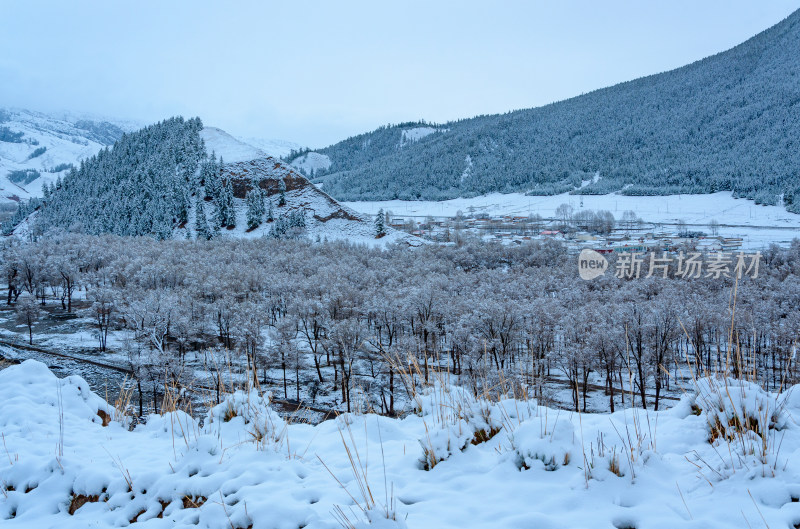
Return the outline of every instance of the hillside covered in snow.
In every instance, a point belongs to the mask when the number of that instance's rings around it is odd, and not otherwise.
[[[637,79],[546,106],[456,121],[439,126],[422,123],[406,123],[355,136],[311,154],[302,153],[301,165],[317,156],[327,161],[307,168],[332,196],[340,200],[439,200],[482,195],[494,192],[523,192],[541,196],[564,193],[603,194],[619,191],[627,195],[665,195],[728,192],[768,205],[785,205],[790,211],[800,212],[800,153],[793,139],[800,137],[800,84],[797,74],[800,63],[800,11],[796,11],[782,22],[727,51],[668,72]]]
[[[223,163],[221,169],[222,179],[231,182],[234,207],[235,223],[222,231],[228,236],[246,238],[274,235],[275,219],[302,214],[305,234],[314,240],[342,240],[373,245],[399,242],[413,246],[423,244],[420,239],[387,226],[385,235],[377,240],[372,216],[362,214],[342,205],[313,184],[293,167],[268,154],[261,149],[245,143],[216,128],[204,128],[200,134],[204,141],[207,151],[221,158]],[[254,187],[254,182],[263,193],[265,215],[269,216],[271,207],[273,221],[263,222],[255,228],[249,228],[247,220],[248,211],[247,195]],[[186,226],[176,230],[176,237],[181,238],[197,232],[196,203]],[[206,210],[206,218],[209,223],[213,223],[213,213]],[[280,203],[282,193],[286,204]]]
[[[74,115],[59,116],[19,109],[0,109],[0,203],[12,201],[17,202],[34,197],[42,197],[42,185],[54,183],[58,177],[64,177],[71,167],[78,166],[80,161],[96,154],[99,150],[116,142],[126,132],[134,129],[135,125],[127,122],[90,119]]]
[[[24,237],[46,233],[53,230],[92,234],[147,235],[162,239],[170,238],[255,237],[308,237],[314,240],[338,240],[381,245],[398,242],[414,245],[422,243],[419,239],[386,226],[378,230],[372,218],[346,208],[316,187],[294,169],[259,148],[236,139],[218,128],[204,128],[199,119],[171,118],[124,136],[109,149],[104,149],[82,162],[79,167],[70,167],[61,179],[44,184],[41,197],[23,203],[13,218],[4,225],[5,232]]]

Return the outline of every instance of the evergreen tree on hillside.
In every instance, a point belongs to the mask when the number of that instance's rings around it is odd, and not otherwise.
[[[215,222],[218,227],[235,227],[236,221],[232,183],[228,180],[221,181],[219,193],[215,202],[216,206],[216,213]]]
[[[195,230],[197,239],[202,240],[210,240],[212,237],[212,233],[207,221],[204,205],[204,201],[201,197],[201,195],[198,191],[195,206]]]
[[[304,212],[300,211],[294,211],[284,215],[279,216],[271,227],[269,234],[271,237],[279,239],[296,239],[301,237],[306,231],[306,222]]]
[[[206,196],[213,199],[216,199],[221,189],[220,174],[220,168],[217,163],[215,153],[212,152],[210,157],[201,166],[200,175],[201,183],[205,188]]]
[[[384,211],[381,207],[376,215],[374,223],[375,227],[376,237],[383,237],[386,233],[384,221],[385,221],[384,215]]]
[[[258,181],[254,180],[251,185],[251,188],[246,195],[247,217],[247,221],[248,229],[254,229],[262,223],[264,217],[265,211],[264,195],[263,190],[258,186]]]
[[[286,195],[285,197],[286,189],[286,184],[284,179],[281,179],[279,185],[279,195],[278,206],[281,207],[285,205],[286,205]]]
[[[269,222],[273,222],[274,220],[274,211],[273,202],[271,198],[268,199],[267,216],[267,221]]]

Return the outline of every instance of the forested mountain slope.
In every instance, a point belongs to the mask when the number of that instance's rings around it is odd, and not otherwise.
[[[379,234],[371,218],[345,208],[289,166],[260,149],[236,139],[217,128],[204,128],[200,118],[186,119],[175,117],[125,135],[110,148],[105,148],[44,188],[42,197],[23,203],[13,218],[3,226],[5,233],[31,239],[55,231],[153,237],[158,239],[181,238],[254,237],[339,239],[383,245],[390,242],[421,244],[419,239],[384,226]]]
[[[767,204],[785,203],[789,210],[800,211],[800,36],[800,10],[778,24],[734,48],[679,69],[631,81],[543,107],[469,119],[437,126],[417,122],[381,128],[317,151],[325,162],[305,171],[339,200],[440,199],[478,195],[490,192],[524,191],[533,194],[554,194],[569,191],[597,194],[619,191],[626,194],[704,193],[723,190]],[[310,156],[302,151],[288,158],[300,167]]]
[[[160,238],[170,238],[174,225],[187,221],[190,195],[194,187],[198,165],[207,157],[199,133],[203,126],[199,119],[172,118],[124,136],[110,148],[105,148],[96,155],[81,162],[79,167],[71,169],[65,176],[46,188],[41,200],[35,199],[21,206],[12,224],[25,220],[33,225],[35,233],[44,233],[52,229],[62,229],[90,234],[111,233],[119,235],[150,235]],[[35,212],[35,218],[27,218],[29,214]]]

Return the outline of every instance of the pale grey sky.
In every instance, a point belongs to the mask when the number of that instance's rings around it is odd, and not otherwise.
[[[47,111],[68,110],[150,121],[178,114],[201,117],[206,124],[218,126],[236,135],[278,138],[318,147],[390,123],[420,119],[438,122],[540,105],[641,76],[670,69],[730,48],[783,19],[800,6],[800,0],[672,0],[665,2],[635,0],[495,1],[399,1],[187,2],[160,1],[112,2],[0,0],[0,105]]]

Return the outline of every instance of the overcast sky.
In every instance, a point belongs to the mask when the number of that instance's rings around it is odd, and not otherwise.
[[[783,19],[800,5],[800,0],[673,0],[662,2],[635,0],[586,0],[539,2],[466,1],[260,2],[108,2],[0,0],[0,105],[47,111],[69,110],[151,122],[171,115],[200,116],[207,125],[216,125],[236,135],[284,139],[312,146],[323,146],[387,123],[421,119],[438,122],[541,105],[626,80],[674,68],[729,48]]]

